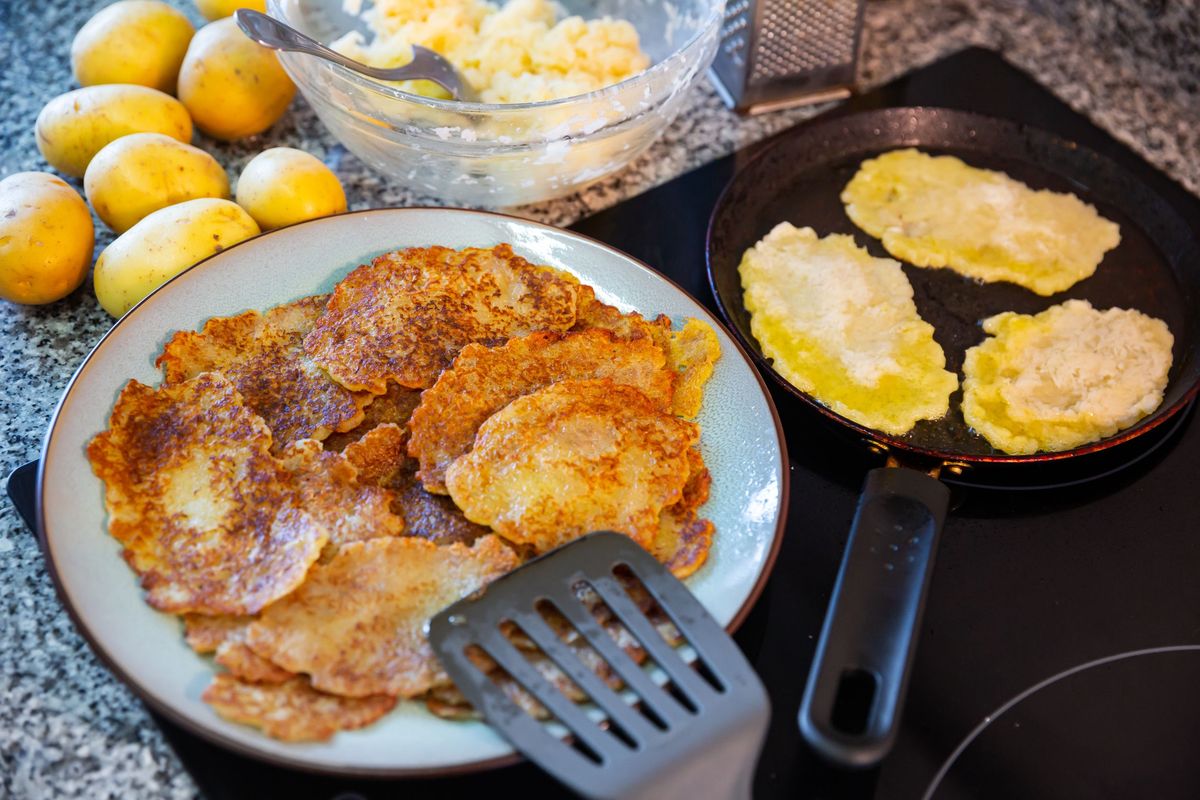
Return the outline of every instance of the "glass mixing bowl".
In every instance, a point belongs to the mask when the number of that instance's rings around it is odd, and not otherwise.
[[[645,72],[605,89],[559,100],[516,104],[461,103],[410,94],[314,56],[288,52],[279,53],[285,68],[331,133],[363,161],[415,191],[459,204],[497,208],[531,203],[565,195],[626,165],[646,148],[676,116],[691,86],[698,81],[714,57],[724,0],[560,0],[567,13],[589,18],[608,16],[632,22],[653,65]],[[326,44],[352,29],[372,37],[360,18],[343,11],[343,0],[269,0],[268,13]]]

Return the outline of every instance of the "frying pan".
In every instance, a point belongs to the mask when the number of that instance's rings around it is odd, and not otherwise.
[[[857,441],[857,445],[887,454],[887,466],[868,472],[800,709],[799,722],[804,738],[828,759],[847,766],[868,766],[885,756],[895,738],[924,602],[950,493],[942,476],[999,486],[1014,479],[1036,483],[1039,465],[1066,460],[1086,462],[1089,456],[1114,449],[1147,433],[1185,409],[1200,385],[1200,231],[1182,207],[1110,159],[1049,133],[1000,119],[938,108],[893,108],[817,120],[795,128],[759,154],[734,177],[716,204],[709,226],[707,247],[708,275],[719,310],[762,369],[791,394]],[[951,398],[950,412],[941,420],[921,422],[901,437],[872,430],[835,413],[776,374],[751,332],[738,271],[742,254],[782,220],[814,228],[818,234],[847,233],[876,256],[888,256],[878,241],[857,229],[845,214],[838,196],[863,160],[893,149],[914,146],[932,154],[954,154],[972,165],[1002,171],[1032,187],[1074,193],[1120,225],[1122,242],[1108,253],[1094,276],[1053,297],[1041,297],[1011,283],[975,284],[949,270],[922,269],[904,264],[920,315],[933,326],[950,370],[961,373],[965,350],[986,338],[978,322],[1001,311],[1036,313],[1071,298],[1088,299],[1096,308],[1135,308],[1165,321],[1174,336],[1173,364],[1162,405],[1136,425],[1103,440],[1064,452],[1014,456],[999,452],[968,427],[961,414],[961,388]]]

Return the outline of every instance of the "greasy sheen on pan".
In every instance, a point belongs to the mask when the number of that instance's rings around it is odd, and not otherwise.
[[[438,246],[401,250],[378,257],[371,264],[358,267],[337,284],[326,309],[304,341],[306,352],[338,382],[350,390],[384,394],[389,380],[411,388],[428,388],[463,347],[472,342],[494,344],[538,330],[565,331],[575,324],[579,283],[569,274],[544,266],[534,265],[514,253],[510,245],[504,244],[487,249],[473,248],[458,250]]]
[[[947,267],[977,281],[1009,281],[1044,296],[1058,293],[1093,274],[1107,251],[1117,246],[1121,239],[1118,225],[1102,217],[1095,208],[1073,195],[1033,189],[1000,172],[973,167],[952,156],[931,156],[914,149],[901,149],[864,161],[841,195],[848,217],[863,230],[880,239],[889,253],[919,267]]]
[[[109,429],[93,438],[87,450],[94,471],[105,483],[110,534],[124,546],[125,559],[141,577],[149,605],[174,613],[252,614],[298,587],[328,539],[328,532],[300,502],[292,475],[271,453],[271,434],[263,420],[247,408],[233,384],[217,373],[204,373],[192,379],[156,390],[131,380],[124,388],[111,415]]]
[[[166,384],[176,384],[204,372],[220,372],[236,386],[249,408],[264,419],[273,434],[273,452],[278,453],[291,442],[307,438],[322,440],[332,432],[352,429],[363,417],[363,408],[373,396],[364,392],[351,392],[335,382],[304,352],[303,339],[324,311],[327,295],[309,297],[259,313],[253,310],[231,317],[209,319],[201,331],[179,331],[172,337],[155,363],[163,369]]]
[[[876,258],[857,246],[851,236],[833,234],[820,239],[812,228],[797,228],[783,221],[744,254],[739,270],[752,332],[772,366],[784,379],[837,413],[864,426],[897,436],[908,432],[921,419],[939,419],[948,412],[950,395],[957,387],[957,377],[946,369],[945,353],[933,337],[933,328],[918,315],[912,288],[899,263],[887,258]]]
[[[1007,312],[988,318],[982,324],[989,338],[967,351],[964,366],[963,418],[996,448],[1011,454],[1068,450],[1112,435],[1151,414],[1162,403],[1172,361],[1173,336],[1164,322],[1135,310],[1112,308],[1100,311],[1084,300],[1070,300],[1033,316]]]
[[[659,531],[662,509],[679,502],[693,467],[689,452],[700,439],[697,425],[664,412],[638,389],[606,379],[559,382],[514,400],[480,426],[473,449],[453,462],[446,472],[446,485],[453,500],[470,520],[488,526],[508,540],[544,552],[595,529],[622,532],[649,549]]]

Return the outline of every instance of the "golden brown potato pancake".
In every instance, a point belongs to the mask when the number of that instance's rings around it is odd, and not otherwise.
[[[351,443],[357,441],[373,429],[384,424],[393,424],[406,428],[413,411],[421,400],[422,391],[390,383],[384,395],[370,395],[374,398],[364,409],[364,419],[351,430],[332,434],[322,442],[326,451],[342,451]]]
[[[407,534],[439,544],[460,543],[470,545],[476,540],[491,533],[489,528],[470,522],[447,496],[428,493],[417,478],[418,462],[407,455],[407,433],[394,424],[384,424],[377,427],[346,448],[344,454],[359,470],[359,480],[391,489],[394,495],[392,506],[394,511],[405,519]]]
[[[392,492],[366,481],[359,482],[358,470],[343,454],[323,451],[321,443],[308,439],[293,443],[281,454],[284,465],[296,478],[302,505],[330,534],[322,555],[327,560],[340,547],[349,542],[402,534],[405,528],[403,518],[392,511]]]
[[[315,566],[302,586],[289,596],[267,608],[249,630],[248,641],[254,651],[291,671],[308,673],[314,688],[353,698],[381,694],[413,698],[445,677],[422,631],[429,618],[448,605],[517,566],[518,559],[496,536],[481,538],[472,548],[459,544],[440,546],[412,537],[374,539],[344,545],[329,563]]]
[[[227,674],[218,674],[202,696],[220,715],[232,721],[260,728],[268,736],[285,741],[325,741],[338,731],[361,728],[377,720],[394,707],[397,698],[385,695],[351,698],[333,695],[314,690],[306,679],[299,677],[276,684],[264,684],[245,682]]]
[[[660,529],[659,516],[664,508],[679,501],[691,471],[688,452],[699,438],[698,426],[663,412],[638,389],[605,379],[560,382],[514,400],[480,427],[473,449],[452,463],[446,473],[446,484],[452,498],[470,520],[487,525],[510,541],[531,546],[541,553],[590,531],[606,529],[622,532],[649,548]]]
[[[124,557],[141,578],[148,602],[157,609],[178,613],[251,614],[299,586],[329,537],[326,529],[298,504],[292,475],[271,454],[271,435],[261,417],[247,408],[233,383],[218,373],[203,373],[193,379],[156,390],[133,381],[125,386],[110,417],[110,428],[90,441],[88,455],[95,473],[105,482],[110,534],[124,546]]]
[[[666,355],[651,338],[623,340],[600,328],[562,335],[544,332],[513,339],[498,347],[468,344],[432,387],[424,392],[410,423],[409,453],[420,461],[419,477],[427,490],[445,495],[444,473],[451,462],[471,449],[480,425],[514,399],[559,381],[604,378],[640,389],[659,409],[670,410],[675,378],[666,368]]]
[[[670,318],[663,315],[649,321],[637,312],[623,312],[598,300],[592,287],[581,285],[578,318],[573,330],[603,329],[611,332],[620,339],[631,340],[650,338],[667,354],[669,368],[677,377],[675,384],[672,409],[674,414],[692,419],[699,413],[704,387],[712,374],[714,365],[720,355],[719,341],[710,326],[696,319],[688,319],[680,331],[672,331]]]
[[[198,653],[215,653],[214,661],[227,669],[231,675],[246,681],[262,683],[281,683],[295,676],[256,654],[245,643],[245,634],[248,627],[254,620],[254,616],[188,614],[184,616],[185,640]]]
[[[363,417],[363,407],[373,396],[363,392],[351,392],[334,382],[304,351],[303,338],[324,311],[327,296],[313,296],[260,313],[251,311],[231,317],[209,319],[201,331],[177,331],[155,363],[164,369],[165,383],[174,385],[204,372],[220,372],[235,384],[249,408],[264,418],[273,435],[273,452],[277,453],[290,443],[303,438],[323,439],[332,432],[352,429]]]
[[[679,502],[662,510],[659,530],[649,551],[679,579],[686,578],[698,570],[705,562],[712,545],[714,527],[710,520],[698,518],[697,510],[708,500],[711,484],[711,476],[697,448],[692,448],[689,452],[690,474]]]
[[[486,249],[412,248],[387,254],[354,270],[337,285],[325,312],[305,339],[305,349],[332,377],[348,389],[385,393],[389,379],[409,388],[430,387],[463,347],[472,342],[494,344],[538,330],[565,331],[575,323],[578,287],[575,278],[552,268],[535,265],[516,255],[508,244]]]

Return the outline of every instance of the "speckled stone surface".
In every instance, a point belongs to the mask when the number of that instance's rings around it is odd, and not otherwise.
[[[1187,0],[874,0],[868,6],[861,83],[868,88],[972,43],[995,48],[1081,112],[1195,192],[1200,192],[1200,21],[1200,1]],[[0,798],[189,798],[197,791],[133,695],[99,664],[61,609],[35,543],[6,499],[0,508]],[[37,455],[48,418],[74,368],[111,323],[92,297],[90,282],[65,301],[38,309],[0,303],[0,432],[0,462],[6,472]],[[71,36],[102,3],[53,0],[30,4],[0,0],[0,53],[7,54],[0,75],[0,177],[19,171],[48,169],[34,146],[33,122],[43,103],[73,86],[67,59]],[[663,139],[628,169],[570,198],[516,211],[553,224],[568,224],[820,111],[801,109],[745,121],[726,111],[709,86],[703,84]],[[431,203],[371,173],[327,135],[300,98],[284,119],[265,135],[230,146],[199,139],[235,176],[247,160],[266,146],[290,145],[315,153],[332,166],[345,184],[352,208]],[[97,222],[98,250],[110,241],[107,231]]]

